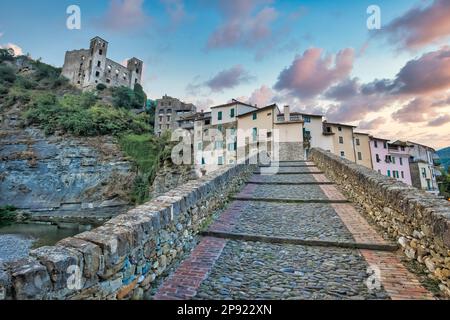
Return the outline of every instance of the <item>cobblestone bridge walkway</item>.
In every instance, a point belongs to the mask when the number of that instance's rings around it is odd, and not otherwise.
[[[242,191],[203,235],[198,245],[191,254],[159,288],[153,299],[427,299],[433,297],[402,264],[396,253],[397,247],[383,240],[328,179],[310,162],[281,162],[278,174],[266,175],[256,172]]]

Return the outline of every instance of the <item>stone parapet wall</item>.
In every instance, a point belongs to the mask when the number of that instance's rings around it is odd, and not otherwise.
[[[373,220],[384,230],[401,244],[403,252],[409,259],[418,261],[426,266],[430,276],[440,282],[439,287],[445,295],[450,296],[450,202],[440,199],[423,191],[382,175],[375,171],[341,158],[329,152],[319,149],[311,149],[310,158],[330,179],[338,184],[347,194],[352,201],[360,205]]]
[[[279,160],[282,161],[291,161],[304,160],[304,152],[303,145],[302,143],[294,142],[280,142],[279,144],[278,142],[279,150]]]
[[[185,253],[189,252],[195,244],[195,236],[205,227],[214,211],[222,207],[227,201],[230,194],[236,191],[255,167],[244,164],[230,167],[227,166],[197,180],[192,180],[141,206],[135,208],[122,215],[115,217],[99,228],[62,240],[54,246],[40,248],[32,251],[30,257],[10,263],[0,264],[0,299],[138,299],[147,298],[157,279],[167,275],[169,269],[176,265]]]

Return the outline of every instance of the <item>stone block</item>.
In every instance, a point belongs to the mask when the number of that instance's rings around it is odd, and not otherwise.
[[[19,300],[37,300],[44,299],[52,288],[52,284],[46,267],[41,264],[36,260],[31,258],[20,259],[9,264],[9,268],[11,271],[11,282],[14,294],[13,298]]]

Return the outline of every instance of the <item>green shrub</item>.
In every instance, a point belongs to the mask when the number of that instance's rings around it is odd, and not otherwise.
[[[106,105],[97,104],[93,105],[96,101],[95,96],[91,93],[84,93],[80,95],[71,95],[67,94],[63,97],[59,98],[51,94],[45,94],[35,97],[31,107],[23,114],[29,124],[36,124],[41,126],[47,134],[51,134],[58,130],[80,136],[91,136],[111,134],[115,135],[124,132],[144,133],[150,130],[144,116],[137,116],[127,110]]]
[[[142,85],[136,84],[133,90],[127,87],[122,86],[120,87],[112,88],[113,104],[116,108],[135,109],[142,109],[146,101],[146,95],[142,88]]]
[[[15,84],[16,85],[21,88],[29,90],[34,89],[38,86],[38,83],[32,79],[26,77],[20,76],[19,75],[16,79]]]
[[[4,65],[0,65],[0,83],[7,84],[13,84],[16,79],[16,76],[14,68]]]
[[[142,86],[139,84],[135,84],[134,87],[134,92],[135,102],[137,106],[138,104],[138,108],[142,108],[146,103],[147,99],[147,96],[143,90]]]
[[[0,207],[0,225],[2,225],[9,224],[15,221],[17,213],[17,209],[15,207],[7,205],[7,206]]]
[[[108,87],[104,84],[100,83],[96,86],[96,88],[98,91],[102,91],[106,89]]]
[[[60,68],[56,68],[50,65],[43,63],[39,60],[37,60],[32,62],[32,64],[35,70],[34,75],[35,76],[37,81],[40,81],[46,79],[50,80],[53,84],[59,77],[61,73],[61,69]]]
[[[7,95],[9,90],[8,88],[3,85],[0,84],[0,95]]]

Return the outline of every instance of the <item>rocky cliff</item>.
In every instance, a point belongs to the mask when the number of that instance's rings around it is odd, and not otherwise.
[[[74,220],[78,222],[82,219],[91,220],[107,219],[126,210],[128,206],[127,197],[127,186],[132,183],[134,176],[131,170],[131,165],[124,157],[111,136],[106,136],[90,138],[77,138],[66,135],[60,136],[56,135],[45,136],[42,131],[34,127],[24,127],[20,119],[20,109],[16,106],[7,110],[3,110],[0,119],[0,206],[11,205],[32,213],[33,219],[42,220]]]

